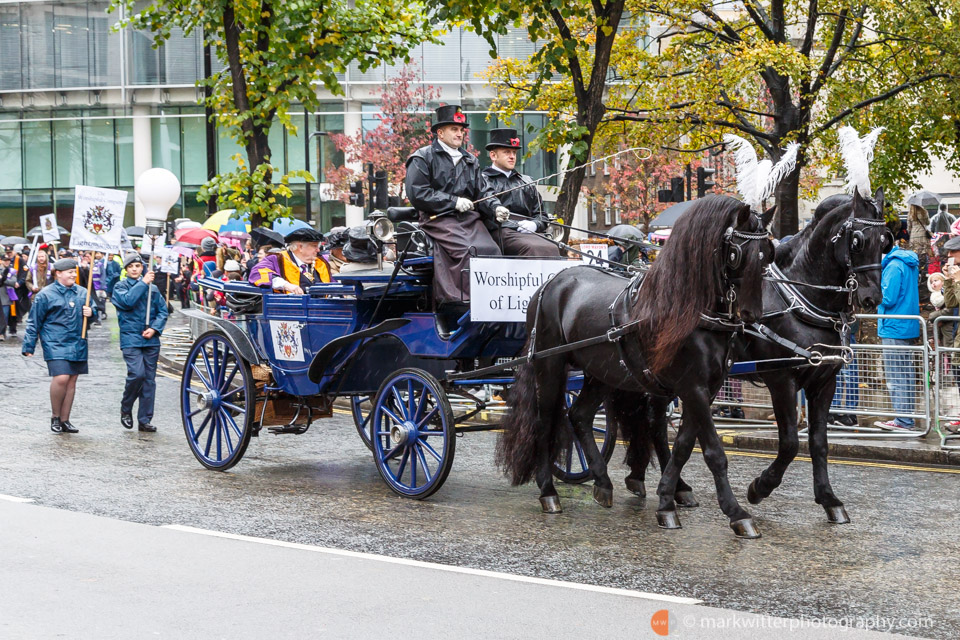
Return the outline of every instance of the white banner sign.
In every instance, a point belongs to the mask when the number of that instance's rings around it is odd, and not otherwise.
[[[169,274],[179,274],[179,254],[176,253],[165,248],[162,253],[157,254],[161,256],[160,271]]]
[[[85,251],[89,250],[117,254],[121,253],[121,235],[123,231],[123,222],[127,199],[127,191],[76,185],[74,215],[69,249]]]
[[[580,244],[577,248],[582,252],[605,260],[609,259],[608,252],[609,246],[605,244]],[[607,267],[608,263],[590,258],[586,256],[580,256],[584,264]]]
[[[539,287],[564,269],[582,264],[578,261],[541,259],[473,258],[470,261],[470,278],[471,320],[482,322],[525,322],[527,309],[530,299]]]
[[[56,214],[53,213],[40,216],[40,226],[44,242],[60,242],[60,233],[56,218]]]
[[[155,243],[149,235],[144,235],[141,247],[140,252],[144,254],[157,254],[158,256],[163,252],[166,238],[163,233],[156,237]],[[155,246],[157,250],[154,249]]]
[[[270,325],[275,357],[280,360],[304,362],[303,342],[299,323],[291,321],[275,321],[271,320]]]

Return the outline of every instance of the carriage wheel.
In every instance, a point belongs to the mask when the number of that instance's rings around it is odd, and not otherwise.
[[[441,487],[448,475],[454,458],[456,437],[453,414],[445,393],[437,380],[427,372],[412,368],[399,370],[383,383],[373,402],[372,430],[374,459],[381,476],[390,488],[399,495],[416,499],[423,499],[431,495]]]
[[[351,397],[351,410],[357,431],[362,441],[367,448],[371,450],[373,449],[370,433],[370,421],[372,414],[371,396],[367,395],[355,395]]]
[[[552,468],[554,477],[563,482],[574,484],[581,484],[590,478],[589,466],[584,452],[574,432],[571,424],[567,420],[567,428],[570,432],[571,446],[562,449]],[[594,439],[601,439],[600,452],[606,462],[610,462],[616,443],[616,428],[606,416],[600,425],[595,417],[593,428]],[[565,407],[569,410],[580,391],[568,390],[565,395]]]
[[[185,433],[192,451],[201,464],[210,469],[225,471],[235,465],[244,455],[251,436],[255,411],[255,395],[253,378],[249,364],[243,360],[223,334],[212,331],[200,336],[193,345],[185,362],[181,385],[181,411]]]

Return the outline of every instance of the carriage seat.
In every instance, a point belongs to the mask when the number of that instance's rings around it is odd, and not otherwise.
[[[415,207],[388,207],[386,210],[386,217],[395,224],[402,222],[415,222],[419,220],[419,213]]]

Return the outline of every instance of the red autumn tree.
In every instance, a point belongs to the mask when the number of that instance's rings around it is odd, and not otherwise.
[[[405,176],[405,160],[417,149],[431,143],[433,137],[430,131],[430,118],[427,112],[428,105],[439,97],[440,90],[436,87],[419,83],[419,73],[414,65],[407,65],[384,85],[379,96],[381,111],[375,116],[379,123],[375,129],[352,136],[337,134],[329,136],[337,149],[343,152],[346,163],[360,163],[364,166],[371,162],[376,170],[387,171],[391,195],[402,195],[402,187]],[[359,180],[365,180],[365,173],[352,170],[346,166],[338,167],[328,165],[325,169],[325,175],[341,201],[349,202],[349,183]]]
[[[725,177],[734,175],[731,169],[725,166],[725,154],[712,159],[708,164],[703,161],[706,156],[697,156],[662,150],[645,159],[631,153],[624,153],[609,161],[605,167],[597,166],[597,178],[591,187],[584,187],[583,193],[588,202],[602,209],[606,204],[606,197],[611,197],[611,205],[619,210],[623,223],[641,225],[648,229],[650,221],[665,209],[675,203],[669,202],[663,203],[658,201],[658,190],[670,188],[671,178],[684,177],[688,161],[692,172],[692,195],[696,197],[696,170],[701,166],[718,169],[712,178],[716,184],[712,193],[725,193],[724,185],[730,183]]]

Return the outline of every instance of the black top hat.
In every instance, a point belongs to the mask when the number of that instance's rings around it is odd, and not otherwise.
[[[494,129],[490,131],[490,141],[484,148],[489,151],[494,148],[499,148],[520,149],[520,139],[515,129],[509,128],[502,128],[498,129]]]
[[[288,244],[295,242],[320,242],[323,240],[323,236],[320,232],[308,227],[301,227],[284,236],[284,241]]]
[[[431,130],[434,134],[441,126],[453,124],[463,126],[465,129],[469,127],[466,116],[459,105],[446,105],[436,108],[436,121],[431,125]]]

